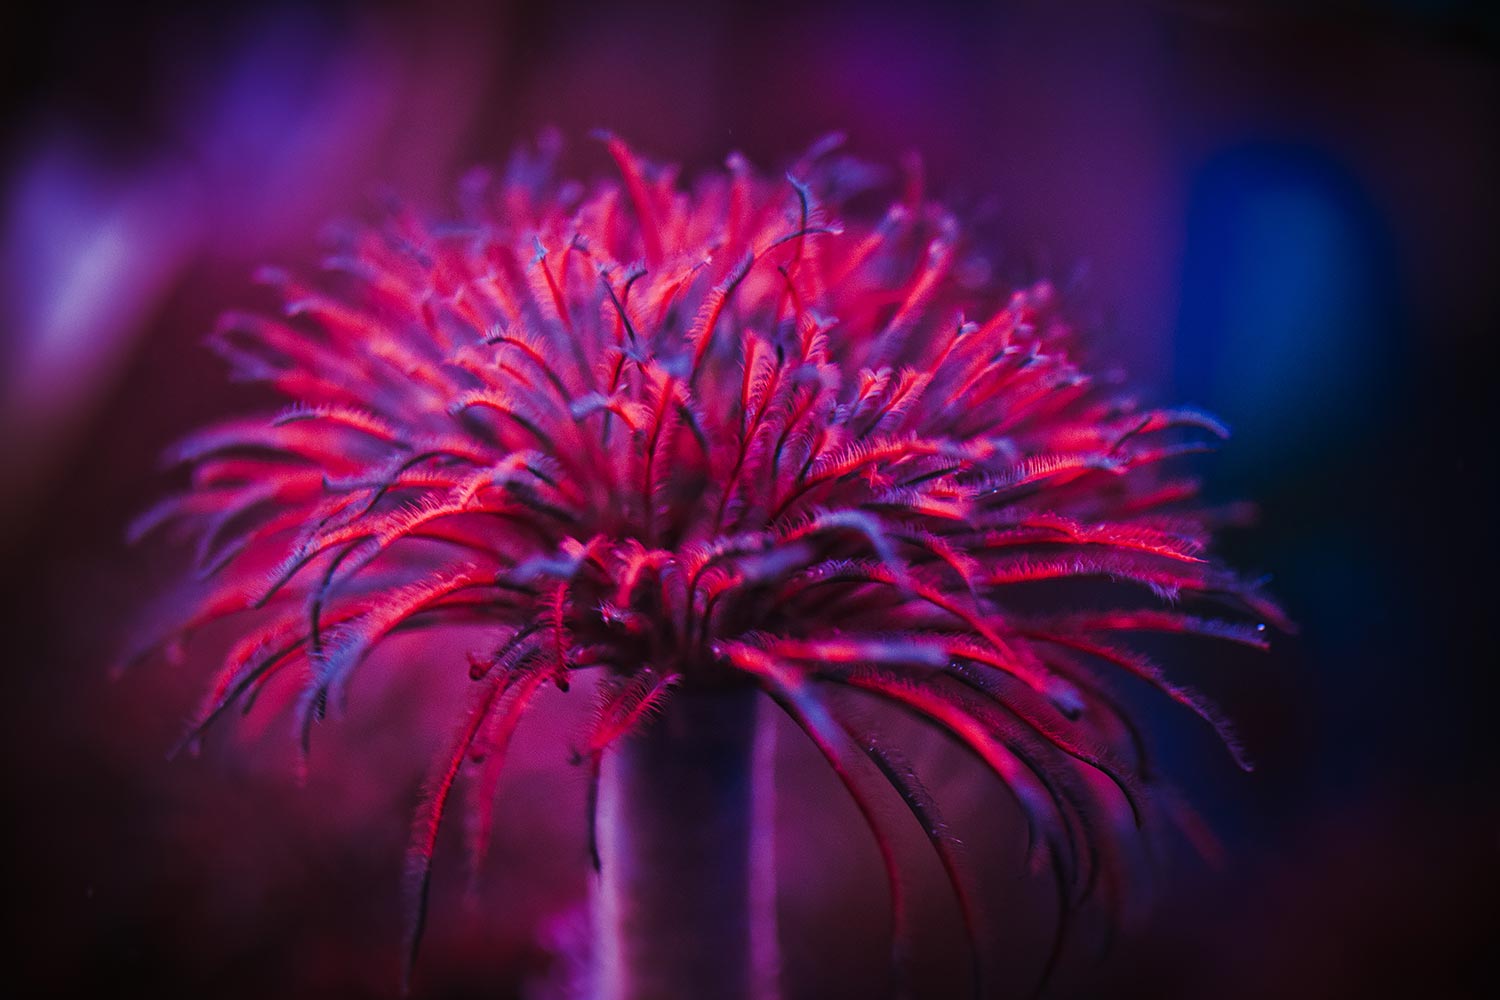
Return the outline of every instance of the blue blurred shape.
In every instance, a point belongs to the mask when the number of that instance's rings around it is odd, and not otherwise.
[[[1181,310],[1175,343],[1177,395],[1200,402],[1227,420],[1236,431],[1236,443],[1226,458],[1238,468],[1264,468],[1267,454],[1279,453],[1285,459],[1311,456],[1358,429],[1379,399],[1379,387],[1389,375],[1399,302],[1394,263],[1395,249],[1385,220],[1348,171],[1324,151],[1300,145],[1259,144],[1226,151],[1207,162],[1194,179],[1189,204]]]

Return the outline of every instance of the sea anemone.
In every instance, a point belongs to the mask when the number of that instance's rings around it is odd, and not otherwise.
[[[1195,481],[1165,470],[1226,432],[1197,410],[1143,408],[1076,366],[1076,336],[1045,283],[1000,298],[985,285],[955,219],[912,186],[878,218],[858,210],[877,196],[880,175],[821,143],[780,179],[757,174],[740,156],[689,184],[605,136],[621,179],[582,185],[557,179],[552,142],[464,185],[463,221],[433,224],[395,205],[379,225],[351,229],[317,284],[270,272],[286,303],[283,317],[229,313],[211,337],[238,379],[266,383],[293,403],[278,415],[226,421],[185,439],[171,455],[192,467],[192,486],[146,514],[136,531],[179,519],[195,527],[204,586],[174,637],[228,616],[245,621],[187,739],[282,675],[300,678],[303,743],[368,656],[393,632],[456,626],[484,628],[493,640],[465,663],[473,699],[432,771],[416,815],[406,871],[412,956],[421,935],[434,846],[456,785],[466,771],[471,851],[483,855],[506,745],[538,693],[595,675],[592,720],[562,744],[589,773],[590,849],[599,874],[595,991],[603,997],[745,995],[774,990],[757,822],[767,787],[754,747],[759,705],[775,704],[825,758],[876,835],[889,879],[898,955],[907,923],[894,853],[865,783],[880,773],[919,821],[957,895],[980,969],[976,906],[935,801],[867,719],[888,708],[926,722],[974,755],[1016,798],[1036,862],[1053,872],[1064,904],[1113,879],[1118,843],[1161,810],[1138,729],[1114,691],[1116,677],[1135,678],[1207,720],[1242,764],[1245,757],[1217,711],[1123,641],[1130,633],[1194,633],[1260,647],[1276,606],[1206,554],[1214,518],[1195,502]]]

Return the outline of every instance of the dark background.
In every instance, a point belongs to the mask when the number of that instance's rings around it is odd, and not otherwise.
[[[253,715],[192,760],[162,759],[198,695],[204,670],[158,663],[111,683],[107,663],[175,563],[159,546],[131,552],[120,542],[126,520],[175,483],[154,460],[170,439],[207,418],[258,404],[197,343],[223,307],[265,304],[249,277],[260,262],[311,265],[326,221],[359,213],[386,187],[439,214],[461,172],[556,124],[569,140],[568,169],[590,176],[610,169],[588,130],[608,126],[650,155],[711,169],[733,148],[772,168],[832,128],[848,131],[851,151],[886,164],[919,152],[932,190],[976,220],[1005,277],[1057,279],[1106,356],[1127,366],[1150,399],[1202,404],[1236,428],[1230,445],[1200,466],[1214,498],[1253,497],[1262,521],[1225,541],[1232,562],[1267,573],[1302,629],[1263,657],[1204,651],[1179,672],[1222,701],[1262,765],[1246,777],[1176,712],[1158,712],[1166,767],[1202,805],[1227,846],[1217,870],[1173,846],[1147,908],[1098,961],[1086,926],[1052,988],[1052,996],[1255,997],[1467,996],[1496,979],[1480,952],[1493,946],[1500,830],[1492,736],[1496,280],[1496,66],[1500,21],[1485,2],[1010,4],[983,11],[955,5],[751,4],[353,6],[243,5],[216,13],[55,5],[0,25],[0,209],[0,626],[6,641],[0,693],[6,821],[7,977],[23,995],[384,996],[395,992],[400,851],[432,720],[399,710],[418,690],[397,672],[371,683],[370,702],[320,743],[306,789],[291,780],[283,719]],[[476,907],[464,906],[459,865],[440,862],[432,934],[418,985],[431,996],[513,996],[545,974],[585,891],[578,777],[562,763],[564,743],[536,737],[505,784],[506,819]],[[791,997],[880,996],[883,894],[873,852],[791,749],[783,759],[782,921]],[[934,780],[967,840],[999,923],[991,964],[1029,983],[1050,911],[1007,847],[985,858],[985,813],[960,772]],[[914,856],[921,980],[932,997],[962,986],[962,948],[929,859]],[[941,747],[918,759],[945,769]]]

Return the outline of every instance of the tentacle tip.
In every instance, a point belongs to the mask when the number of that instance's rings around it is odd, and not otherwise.
[[[197,758],[201,750],[201,741],[196,734],[190,732],[168,748],[164,755],[165,761],[174,762],[180,757],[185,755],[190,758]]]
[[[1062,681],[1055,681],[1048,686],[1047,695],[1048,700],[1063,716],[1071,721],[1075,721],[1082,717],[1087,705],[1080,691],[1072,685]]]

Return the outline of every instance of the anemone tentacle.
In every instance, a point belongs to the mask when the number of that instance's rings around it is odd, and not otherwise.
[[[961,277],[970,248],[948,212],[914,197],[872,221],[845,210],[870,174],[823,143],[783,181],[758,175],[740,159],[687,185],[609,136],[621,181],[562,182],[546,164],[555,146],[468,190],[468,215],[457,224],[429,224],[405,209],[347,235],[320,283],[267,273],[285,300],[284,316],[227,315],[211,340],[239,379],[268,383],[292,402],[276,415],[227,421],[187,437],[169,456],[192,467],[193,487],[142,516],[137,534],[180,520],[195,527],[206,585],[173,637],[224,617],[254,616],[193,721],[191,737],[281,671],[301,673],[310,729],[374,649],[394,631],[461,624],[491,630],[495,651],[468,664],[476,695],[424,796],[407,868],[413,954],[421,932],[432,850],[459,772],[481,755],[469,851],[484,856],[499,763],[516,724],[548,682],[565,689],[574,671],[602,670],[599,708],[575,749],[592,768],[680,691],[749,684],[781,705],[836,771],[878,836],[901,920],[896,864],[852,767],[851,738],[902,798],[938,854],[974,940],[978,910],[962,882],[953,841],[916,775],[835,706],[838,690],[909,713],[958,740],[1010,788],[1069,899],[1116,878],[1108,836],[1124,810],[1149,827],[1160,813],[1139,732],[1112,691],[1111,676],[1132,676],[1205,718],[1244,757],[1217,711],[1126,643],[1132,632],[1176,633],[1264,646],[1264,623],[1286,627],[1274,603],[1211,556],[1213,524],[1176,462],[1227,433],[1212,417],[1187,409],[1145,409],[1079,367],[1078,336],[1046,283],[1002,297]],[[1025,588],[1045,582],[1106,588],[1112,603],[1036,610]]]

